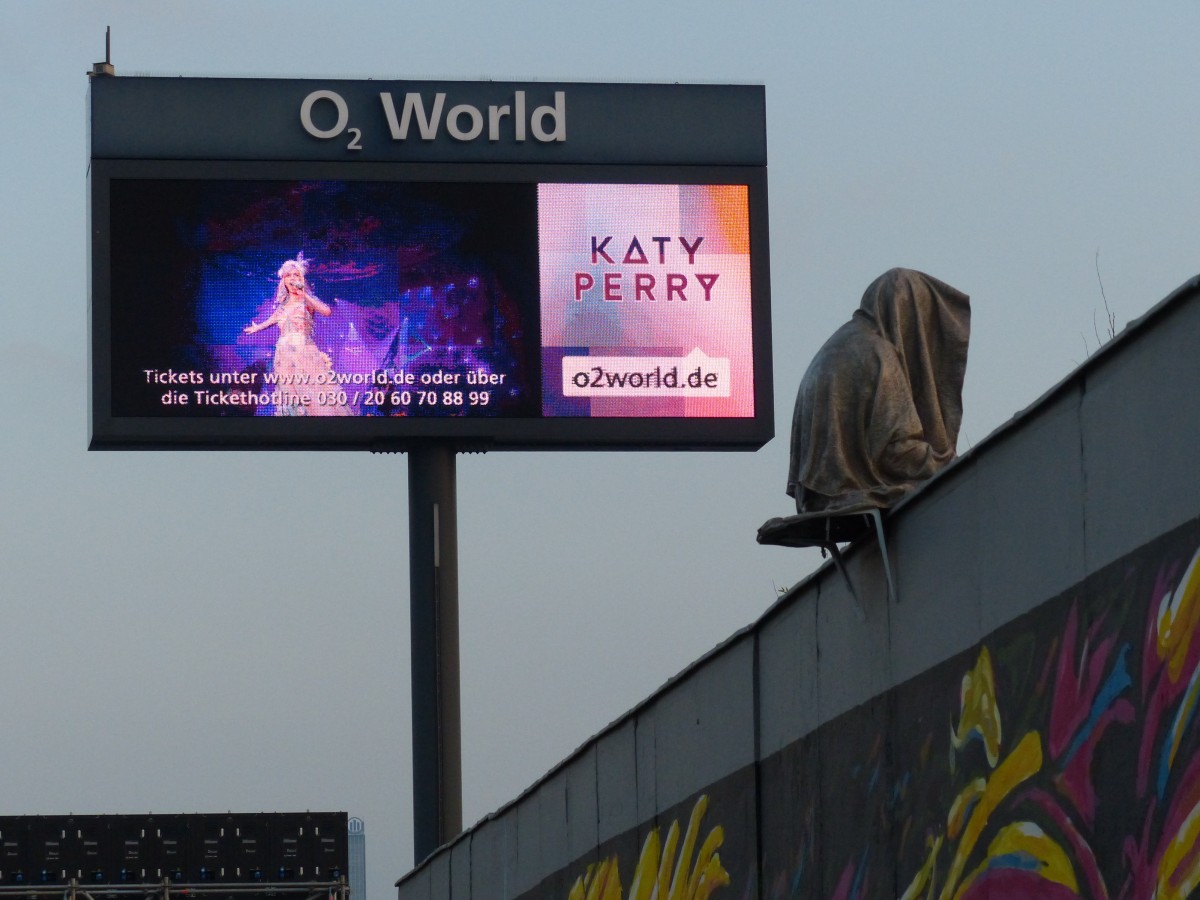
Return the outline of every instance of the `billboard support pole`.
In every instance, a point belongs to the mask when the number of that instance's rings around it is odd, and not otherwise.
[[[410,576],[414,836],[415,864],[462,831],[461,729],[458,626],[458,581],[455,448],[451,442],[433,442],[408,449]]]

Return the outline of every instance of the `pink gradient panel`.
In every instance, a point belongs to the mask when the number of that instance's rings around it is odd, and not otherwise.
[[[746,185],[578,184],[541,184],[538,189],[539,266],[543,369],[543,416],[744,418],[754,415],[748,198]]]

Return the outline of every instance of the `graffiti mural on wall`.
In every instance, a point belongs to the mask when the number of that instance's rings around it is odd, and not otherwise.
[[[619,837],[525,896],[560,900],[923,900],[1061,900],[1200,900],[1200,526],[1200,519],[1151,543],[991,634],[983,642],[826,724],[751,768],[732,774],[638,829]]]
[[[556,900],[748,900],[755,895],[757,859],[754,768],[750,765],[709,786],[705,791],[662,811],[656,818],[598,847],[593,857],[548,878],[521,899],[546,898]]]
[[[764,894],[773,900],[794,898],[940,900],[1083,897],[1143,900],[1200,896],[1200,610],[1200,535],[1194,524],[1154,543],[994,633],[979,645],[821,728],[763,763]]]
[[[664,841],[658,827],[651,829],[644,841],[627,895],[622,893],[619,858],[616,853],[588,867],[572,886],[568,900],[653,900],[707,900],[716,889],[729,884],[730,876],[722,865],[719,850],[724,840],[724,828],[719,825],[711,828],[700,844],[701,823],[708,805],[708,795],[702,795],[695,803],[681,845],[679,820],[672,820]]]

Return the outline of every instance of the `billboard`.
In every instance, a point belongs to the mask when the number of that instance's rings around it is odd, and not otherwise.
[[[697,89],[702,104],[687,86],[551,85],[535,93],[498,85],[370,85],[354,81],[326,89],[307,82],[105,78],[92,83],[91,225],[92,229],[92,447],[362,447],[402,450],[416,440],[450,440],[462,448],[756,448],[772,436],[765,156],[760,139],[716,141],[705,151],[702,130],[722,115],[755,119],[762,138],[761,89]],[[256,113],[229,125],[228,107],[238,100]],[[687,114],[662,115],[665,97]],[[175,123],[162,121],[163,110],[183,110]],[[184,129],[203,137],[179,143]],[[263,130],[261,146],[244,133]]]

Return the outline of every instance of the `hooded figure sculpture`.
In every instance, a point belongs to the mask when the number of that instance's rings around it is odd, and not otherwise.
[[[954,459],[962,412],[962,394],[970,329],[969,296],[914,269],[892,269],[875,280],[864,293],[859,310],[820,348],[801,381],[794,412],[787,493],[795,498],[798,513],[850,511],[864,507],[889,507]]]

